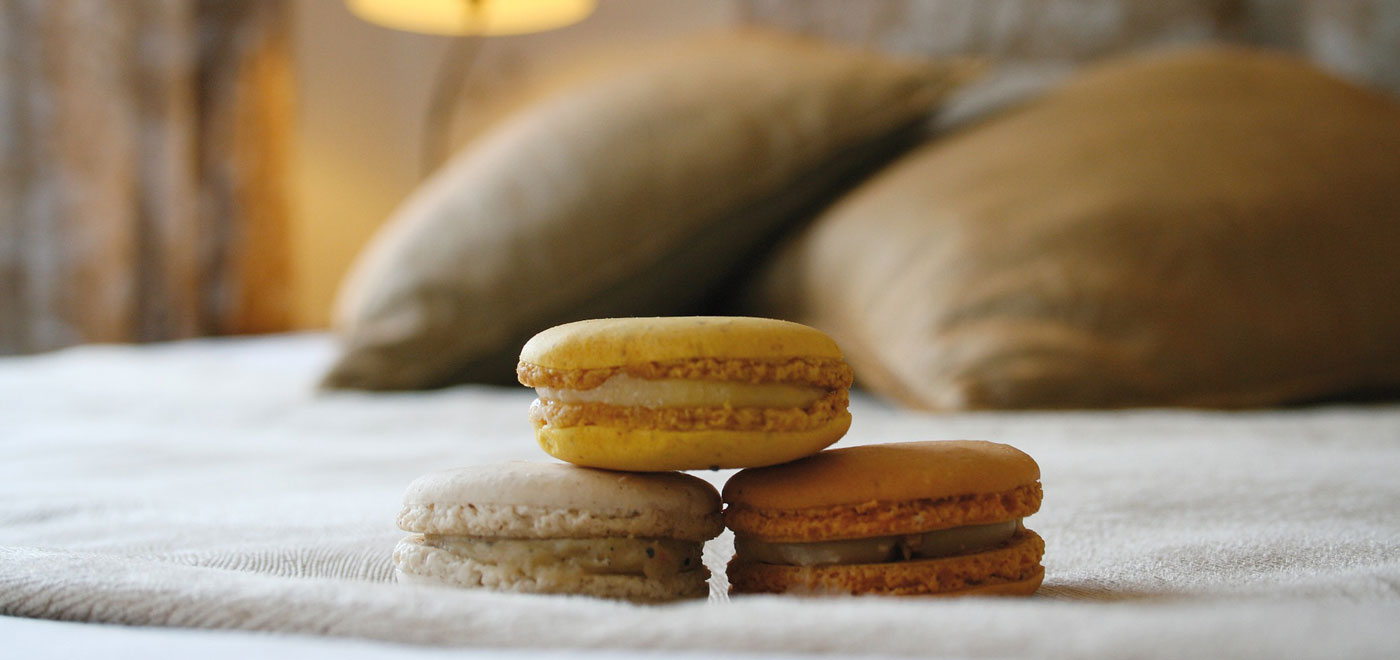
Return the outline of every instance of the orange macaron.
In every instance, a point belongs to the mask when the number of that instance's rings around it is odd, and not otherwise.
[[[874,445],[831,450],[788,464],[742,470],[724,486],[725,524],[735,532],[736,554],[727,571],[735,593],[873,594],[902,595],[1030,595],[1043,580],[1044,541],[1020,522],[1040,509],[1042,495],[1039,467],[1031,457],[1009,445],[979,441],[943,441]]]

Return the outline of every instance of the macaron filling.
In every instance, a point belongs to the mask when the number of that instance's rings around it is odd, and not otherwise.
[[[625,575],[656,579],[698,570],[702,567],[701,555],[702,543],[673,539],[620,538],[554,539],[515,539],[425,534],[424,545],[436,547],[466,559],[524,575],[530,575],[541,569],[554,569],[565,567],[587,575]]]
[[[739,533],[735,538],[736,554],[746,560],[771,564],[803,566],[835,564],[867,564],[942,557],[979,552],[995,548],[1012,539],[1022,527],[1020,519],[996,523],[958,527],[916,534],[801,543],[769,543]]]
[[[819,387],[786,383],[760,383],[671,379],[651,380],[620,373],[610,377],[599,386],[589,389],[566,389],[537,387],[536,391],[540,399],[568,404],[602,404],[615,406],[656,408],[675,407],[797,408],[807,408],[827,395],[828,391]]]

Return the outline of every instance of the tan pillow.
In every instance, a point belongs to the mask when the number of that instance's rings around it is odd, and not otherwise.
[[[345,350],[323,382],[329,387],[419,388],[465,381],[511,381],[518,348],[535,332],[562,322],[593,317],[682,313],[708,297],[759,245],[842,182],[864,171],[910,137],[968,65],[902,61],[754,30],[704,38],[684,45],[637,53],[626,62],[534,104],[482,136],[411,197],[372,241],[343,286],[336,316]]]
[[[1040,99],[909,154],[841,200],[792,242],[756,286],[757,311],[810,323],[833,334],[856,367],[857,381],[914,406],[936,409],[1187,405],[1256,407],[1400,385],[1400,108],[1390,100],[1350,85],[1283,56],[1239,50],[1196,49],[1107,63]]]

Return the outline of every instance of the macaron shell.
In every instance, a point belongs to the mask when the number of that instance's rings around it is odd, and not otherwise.
[[[567,566],[542,562],[523,572],[474,561],[423,543],[421,536],[412,536],[399,542],[393,553],[397,579],[402,583],[463,588],[480,588],[502,591],[531,593],[574,594],[642,602],[661,602],[687,598],[701,598],[709,595],[708,571],[703,569],[660,578],[626,575],[595,575],[569,570]]]
[[[803,431],[777,432],[709,430],[701,431],[671,431],[655,429],[630,429],[610,426],[540,427],[536,430],[537,440],[544,451],[554,457],[577,465],[604,469],[648,472],[653,471],[721,469],[772,465],[795,460],[813,454],[841,439],[851,424],[851,415],[844,412],[823,426]]]
[[[397,518],[398,526],[405,531],[429,534],[525,539],[624,537],[664,538],[703,541],[716,537],[723,529],[722,517],[718,511],[703,515],[681,515],[644,507],[606,512],[593,512],[564,508],[546,508],[515,505],[419,505],[404,506]]]
[[[800,324],[770,319],[742,317],[656,317],[585,320],[553,327],[538,334],[527,342],[521,352],[520,361],[551,369],[593,369],[617,367],[646,362],[660,362],[696,358],[759,359],[803,357],[841,358],[842,354],[835,342],[822,332]]]
[[[929,595],[944,597],[979,596],[1031,596],[1038,590],[1044,580],[1044,569],[1041,568],[1031,577],[1021,581],[977,586],[962,590],[933,594]]]
[[[1037,482],[1041,472],[1032,457],[1009,445],[982,441],[933,441],[860,446],[827,451],[794,463],[743,471],[731,478],[724,488],[724,502],[760,509],[788,510],[877,501],[892,502],[1005,492]]]
[[[1041,485],[1037,482],[1003,492],[968,495],[937,499],[918,499],[889,502],[874,501],[798,509],[761,509],[731,502],[724,514],[725,524],[734,531],[765,542],[796,543],[911,534],[963,526],[987,524],[1023,518],[1034,514],[1039,510],[1043,496]]]
[[[871,564],[792,566],[748,562],[736,556],[726,571],[734,593],[787,593],[803,595],[1030,595],[1040,586],[1044,572],[1040,562],[1044,549],[1043,539],[1027,529],[1005,546],[984,552],[940,558]]]
[[[401,529],[418,533],[526,538],[584,538],[610,535],[707,540],[722,531],[719,496],[711,484],[694,476],[676,473],[640,474],[590,469],[558,463],[511,462],[443,470],[425,475],[409,485],[398,520]]]
[[[614,511],[644,507],[681,515],[705,515],[719,509],[719,497],[714,487],[704,480],[685,474],[637,474],[600,470],[588,470],[556,463],[513,461],[447,469],[424,475],[411,483],[405,495],[405,504],[482,504],[519,505],[592,511]]]

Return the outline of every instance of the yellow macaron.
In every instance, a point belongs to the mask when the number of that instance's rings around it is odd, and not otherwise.
[[[557,326],[540,333],[523,346],[517,373],[521,383],[536,389],[539,397],[530,410],[539,444],[551,456],[579,465],[620,470],[649,471],[751,467],[776,464],[808,456],[839,440],[849,428],[848,396],[853,374],[834,341],[814,328],[784,321],[741,317],[663,317],[589,320]]]
[[[1042,582],[1044,541],[1020,522],[1039,509],[1042,496],[1039,468],[1032,458],[1009,445],[978,441],[946,441],[871,445],[828,451],[789,464],[741,471],[724,486],[725,524],[735,532],[736,554],[727,571],[734,592],[828,594],[941,595],[1029,595]]]

